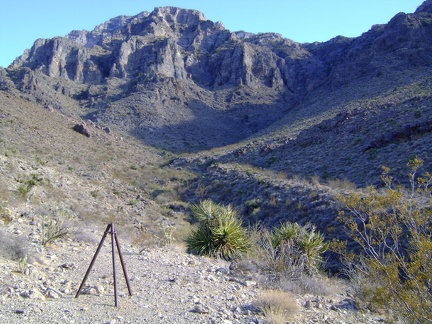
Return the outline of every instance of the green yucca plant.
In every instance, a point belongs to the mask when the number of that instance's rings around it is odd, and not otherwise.
[[[275,247],[279,247],[283,241],[291,240],[295,238],[300,236],[302,229],[300,225],[296,223],[286,222],[279,227],[274,229],[271,236],[272,245]]]
[[[230,260],[238,256],[249,248],[249,240],[246,229],[242,225],[241,221],[231,206],[222,206],[217,204],[210,200],[206,200],[191,206],[191,210],[194,217],[198,219],[199,223],[186,240],[188,251],[195,254],[202,255],[206,255],[214,257],[220,257],[227,260]]]
[[[284,222],[280,227],[276,228],[271,232],[270,237],[271,246],[273,258],[273,262],[279,272],[289,272],[293,276],[297,276],[304,272],[311,274],[317,272],[323,260],[321,255],[327,250],[327,245],[324,241],[324,235],[316,231],[316,227],[309,223],[303,226],[296,223]]]

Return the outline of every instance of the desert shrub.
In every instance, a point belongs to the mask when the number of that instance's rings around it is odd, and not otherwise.
[[[168,224],[164,222],[161,222],[159,226],[159,232],[157,236],[160,245],[165,246],[174,244],[176,240],[174,236],[175,226]]]
[[[18,261],[23,258],[27,258],[29,251],[28,242],[23,237],[19,236],[14,236],[7,232],[0,229],[0,256],[4,257],[11,260]]]
[[[340,283],[337,278],[330,278],[326,276],[322,275],[317,275],[311,276],[304,274],[295,280],[285,277],[281,277],[277,283],[277,287],[285,291],[288,291],[294,294],[299,295],[310,295],[327,296],[339,293],[342,288]]]
[[[278,324],[281,323],[287,323],[287,320],[294,315],[299,311],[299,307],[297,303],[295,298],[290,294],[286,292],[278,290],[266,290],[261,293],[253,303],[254,305],[262,311],[266,319],[270,323]]]
[[[43,179],[40,175],[36,174],[31,174],[29,178],[25,180],[20,180],[20,184],[17,189],[20,194],[24,197],[28,195],[32,188],[39,184],[43,183]]]
[[[206,255],[216,257],[220,257],[227,260],[232,260],[248,250],[250,244],[246,229],[242,226],[242,222],[238,217],[236,211],[230,206],[224,206],[217,204],[210,200],[205,200],[199,204],[195,204],[191,206],[192,215],[199,221],[197,226],[186,239],[187,247],[189,252],[200,255]]]
[[[75,229],[72,233],[75,239],[76,240],[80,242],[86,242],[94,244],[99,242],[99,238],[96,238],[94,234],[82,230],[82,229],[76,230]]]
[[[285,222],[279,227],[275,228],[271,231],[263,230],[262,233],[261,247],[264,251],[264,255],[268,270],[276,278],[283,276],[295,279],[305,274],[310,275],[317,273],[323,261],[322,254],[326,251],[327,247],[323,235],[316,231],[316,227],[308,223],[302,226],[297,223]]]
[[[430,189],[432,182],[432,175],[426,172],[421,178],[418,173],[424,162],[416,157],[407,164],[411,169],[409,176],[410,188],[396,187],[387,167],[383,167],[383,173],[382,177],[385,186],[381,191],[370,186],[364,194],[357,193],[338,197],[349,212],[340,212],[340,219],[346,226],[349,237],[357,244],[351,247],[350,251],[346,251],[346,243],[339,246],[339,250],[343,257],[350,276],[356,284],[356,296],[363,304],[384,309],[408,322],[432,322],[432,235]],[[425,191],[430,198],[425,202]]]
[[[42,233],[41,244],[44,246],[54,241],[67,235],[68,231],[64,226],[64,220],[59,217],[55,216],[51,217],[45,216],[44,215],[42,223]]]
[[[3,224],[7,225],[11,223],[14,217],[12,211],[7,206],[6,202],[2,202],[4,203],[0,204],[0,221],[4,223]]]

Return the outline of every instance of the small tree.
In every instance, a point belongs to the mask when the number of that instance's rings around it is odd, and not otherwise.
[[[389,174],[390,168],[384,167],[382,178],[386,187],[381,191],[372,187],[368,188],[365,194],[354,193],[347,196],[339,196],[340,200],[350,213],[340,212],[340,219],[347,226],[349,237],[358,245],[349,252],[341,250],[352,277],[365,278],[361,283],[359,289],[359,296],[367,302],[392,310],[394,315],[402,317],[410,322],[432,322],[432,237],[430,187],[432,180],[432,175],[426,172],[423,178],[417,176],[418,169],[423,165],[423,161],[416,157],[407,164],[411,169],[409,176],[410,188],[395,187],[392,178]]]
[[[199,204],[190,206],[193,216],[197,218],[199,222],[198,226],[193,230],[191,234],[186,240],[188,251],[195,254],[222,258],[228,260],[232,259],[247,251],[250,244],[246,229],[242,227],[242,223],[231,206],[222,206],[217,204],[210,200],[205,200]]]

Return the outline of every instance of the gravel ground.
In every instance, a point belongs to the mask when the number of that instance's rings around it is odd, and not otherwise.
[[[268,323],[263,315],[253,303],[264,288],[258,279],[251,273],[246,274],[230,270],[230,262],[186,254],[184,246],[178,245],[150,248],[142,250],[119,238],[133,296],[129,296],[119,259],[116,253],[118,308],[114,303],[114,296],[110,237],[107,237],[90,273],[80,295],[75,299],[76,294],[99,243],[102,231],[89,232],[86,236],[95,239],[81,242],[71,235],[55,242],[48,247],[42,248],[36,244],[32,245],[32,259],[20,269],[18,263],[6,258],[0,257],[0,323]],[[295,296],[299,309],[298,313],[292,316],[289,323],[373,323],[381,321],[381,317],[368,313],[362,313],[356,310],[348,294],[343,291],[329,296],[315,296],[309,295]],[[7,235],[21,237],[38,236],[32,232],[32,225],[17,224],[8,228]]]

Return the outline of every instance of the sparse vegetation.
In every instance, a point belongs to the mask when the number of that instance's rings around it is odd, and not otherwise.
[[[160,232],[159,230],[160,235],[160,239],[161,245],[169,245],[173,244],[176,240],[174,236],[175,227],[169,224],[163,223],[161,223],[160,226]]]
[[[276,324],[281,324],[285,323],[299,311],[299,307],[294,297],[289,293],[283,291],[277,290],[266,290],[261,293],[254,303],[264,314],[269,323]]]
[[[39,184],[41,184],[43,180],[43,178],[38,175],[33,173],[34,174],[31,174],[29,178],[24,180],[19,180],[17,181],[21,183],[20,184],[17,189],[20,194],[24,197],[28,195],[32,188]]]
[[[28,259],[29,250],[26,240],[19,236],[13,236],[7,232],[0,229],[0,256],[1,256],[14,261],[18,261],[24,259]]]
[[[271,230],[264,228],[254,227],[249,231],[250,239],[253,245],[250,252],[246,257],[258,265],[259,271],[265,274],[270,282],[275,283],[279,282],[283,278],[292,281],[297,281],[306,276],[314,276],[319,274],[323,260],[323,253],[327,250],[327,245],[324,241],[324,236],[317,231],[314,225],[308,224],[302,226],[296,223],[286,222]]]
[[[187,245],[189,252],[201,255],[207,255],[215,257],[220,257],[224,259],[229,260],[239,256],[248,250],[249,246],[249,241],[246,230],[242,225],[241,221],[234,209],[230,206],[225,206],[219,205],[210,200],[206,200],[191,206],[191,210],[193,215],[199,222],[197,226],[186,240]]]
[[[13,220],[13,216],[11,210],[8,208],[6,203],[5,202],[0,205],[0,221],[4,222],[2,223],[6,225],[7,225]]]
[[[54,241],[67,235],[68,231],[64,226],[64,220],[58,217],[43,216],[42,225],[42,235],[41,244],[44,246]]]
[[[303,226],[296,223],[286,222],[274,229],[270,235],[272,252],[276,267],[284,270],[280,271],[285,274],[288,272],[291,276],[296,277],[302,273],[311,274],[316,274],[323,262],[322,254],[326,251],[327,247],[322,234],[317,231],[315,226],[309,223]]]
[[[407,164],[411,169],[409,176],[410,188],[406,189],[396,185],[389,168],[384,167],[382,178],[386,186],[381,191],[370,186],[364,194],[358,193],[339,197],[341,201],[347,208],[349,213],[341,212],[340,218],[346,225],[349,237],[358,245],[352,247],[350,252],[346,251],[346,246],[342,246],[341,251],[348,269],[348,273],[356,285],[357,296],[362,304],[373,309],[386,308],[394,320],[402,319],[414,323],[421,323],[432,322],[432,232],[430,194],[432,179],[432,175],[427,172],[421,177],[418,173],[424,162],[416,156]]]

